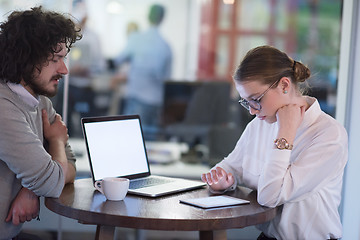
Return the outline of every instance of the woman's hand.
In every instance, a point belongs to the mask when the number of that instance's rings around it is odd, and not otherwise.
[[[286,139],[289,143],[293,143],[294,140],[296,135],[296,132],[303,120],[306,107],[305,105],[291,104],[279,108],[276,114],[277,121],[279,128],[278,134],[278,138],[282,137]]]
[[[235,180],[232,174],[231,173],[227,173],[224,169],[220,167],[216,167],[216,169],[214,169],[207,173],[202,174],[201,178],[203,182],[207,183],[212,190],[217,191],[222,191],[229,188],[230,187],[234,184]]]

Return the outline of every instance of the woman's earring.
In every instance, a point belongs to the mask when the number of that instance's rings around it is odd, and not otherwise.
[[[283,93],[286,94],[289,92],[286,90],[284,90]]]

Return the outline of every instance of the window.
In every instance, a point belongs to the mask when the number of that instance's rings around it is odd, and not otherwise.
[[[338,0],[250,0],[235,0],[233,4],[225,4],[220,0],[162,0],[158,2],[166,7],[165,18],[159,29],[165,40],[169,43],[173,55],[172,70],[169,81],[185,82],[202,81],[225,81],[232,85],[231,74],[249,49],[259,45],[269,44],[281,49],[297,60],[301,61],[309,66],[313,75],[310,81],[311,87],[309,94],[317,97],[324,111],[334,116],[335,110],[339,54],[342,1]],[[149,7],[153,2],[149,0],[115,1],[77,0],[70,5],[69,1],[57,2],[46,0],[36,0],[32,1],[1,1],[0,9],[4,19],[12,9],[24,9],[41,4],[45,7],[56,11],[69,12],[71,7],[72,15],[81,21],[82,16],[87,16],[86,31],[98,36],[99,48],[82,49],[75,45],[70,54],[69,70],[77,64],[76,59],[90,59],[91,50],[97,49],[102,51],[95,54],[96,63],[90,68],[93,75],[90,84],[80,80],[76,90],[70,89],[68,97],[68,125],[71,137],[81,137],[80,117],[85,116],[120,114],[126,89],[124,84],[111,88],[111,78],[117,73],[126,72],[129,66],[125,65],[114,69],[111,61],[122,51],[131,35],[129,30],[142,31],[148,29],[147,12]],[[238,95],[230,90],[229,123],[239,125],[248,122],[247,114],[231,103],[237,101]],[[61,112],[61,93],[53,101],[60,104],[57,110]],[[69,76],[70,85],[75,83],[73,70]]]
[[[286,52],[292,57],[308,65],[313,75],[310,81],[311,85],[310,94],[315,96],[319,99],[322,109],[333,116],[335,116],[336,89],[340,42],[340,34],[342,1],[331,1],[319,0],[307,1],[303,0],[297,1],[273,0],[269,1],[255,0],[250,1],[244,0],[236,0],[233,5],[225,4],[220,0],[204,1],[201,12],[202,16],[200,36],[199,71],[198,78],[203,79],[215,79],[231,81],[231,74],[248,50],[256,46],[268,44],[276,47]]]

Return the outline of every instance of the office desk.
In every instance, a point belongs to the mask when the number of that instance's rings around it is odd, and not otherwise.
[[[114,239],[115,227],[121,227],[139,229],[176,231],[199,231],[200,235],[200,239],[226,239],[226,229],[241,228],[266,222],[274,218],[277,212],[277,208],[269,208],[260,206],[256,200],[256,192],[246,188],[239,188],[228,195],[250,200],[251,204],[209,210],[205,210],[179,203],[180,199],[203,197],[208,196],[209,192],[206,188],[157,198],[149,198],[136,196],[128,194],[123,201],[107,201],[105,197],[94,188],[91,179],[77,179],[75,183],[66,185],[60,197],[58,198],[45,198],[45,204],[47,208],[56,213],[79,221],[79,223],[97,225],[96,239]]]

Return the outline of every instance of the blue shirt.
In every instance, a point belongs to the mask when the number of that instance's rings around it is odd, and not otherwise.
[[[127,78],[127,98],[134,98],[140,101],[148,104],[160,106],[163,101],[164,81],[169,79],[171,72],[172,53],[168,44],[161,36],[157,28],[153,27],[146,31],[141,33],[135,33],[129,37],[127,45],[121,54],[115,59],[115,63],[119,65],[126,62],[130,62],[130,66]]]

